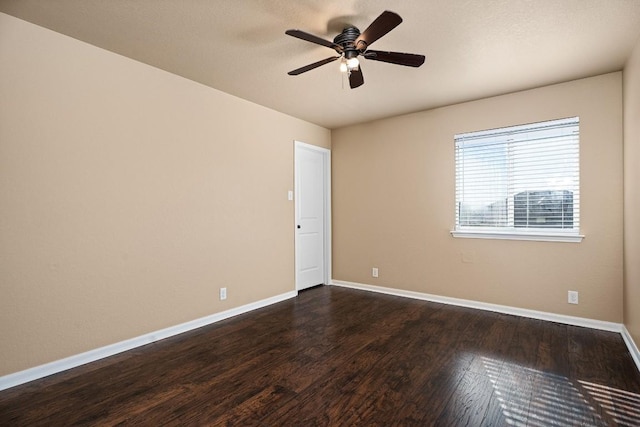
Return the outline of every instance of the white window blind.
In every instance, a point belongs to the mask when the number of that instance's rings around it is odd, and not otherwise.
[[[558,236],[579,236],[580,212],[579,156],[579,117],[570,118],[455,135],[456,183],[456,228],[453,234],[458,237],[502,237],[541,240],[537,237],[549,237],[549,241]]]

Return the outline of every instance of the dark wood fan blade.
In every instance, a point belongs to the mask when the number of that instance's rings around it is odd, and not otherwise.
[[[358,67],[358,69],[352,70],[349,75],[349,81],[351,89],[357,88],[358,87],[364,84],[364,80],[362,72],[361,67]]]
[[[412,67],[420,67],[425,61],[425,56],[416,54],[382,51],[368,50],[362,55],[367,59],[374,60]]]
[[[372,22],[369,26],[358,38],[355,43],[356,48],[362,52],[374,42],[392,30],[402,22],[402,18],[394,12],[388,11],[384,11],[381,15]]]
[[[322,60],[302,67],[288,72],[289,75],[298,75],[311,70],[334,61],[340,58],[340,56],[337,56],[328,58]]]
[[[317,44],[334,49],[336,52],[341,53],[343,52],[343,48],[341,46],[329,41],[303,31],[295,29],[291,29],[284,32],[286,34],[306,41]]]

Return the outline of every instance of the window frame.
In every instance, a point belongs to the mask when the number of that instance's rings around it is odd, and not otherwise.
[[[581,185],[580,180],[580,139],[579,132],[580,122],[579,117],[567,117],[569,118],[547,120],[521,125],[506,126],[499,128],[461,133],[454,136],[455,194],[455,222],[455,226],[450,232],[453,237],[458,238],[489,239],[557,242],[579,243],[586,237],[581,233],[580,212],[580,204],[578,200],[577,215],[578,213],[577,227],[569,229],[537,228],[532,227],[498,226],[486,226],[468,225],[460,226],[459,197],[459,183],[458,143],[471,136],[496,135],[502,135],[525,128],[538,129],[544,128],[546,124],[564,121],[568,123],[574,120],[578,127],[578,137],[577,141],[578,147],[577,161],[578,165],[577,177],[578,177],[577,193],[579,198]]]

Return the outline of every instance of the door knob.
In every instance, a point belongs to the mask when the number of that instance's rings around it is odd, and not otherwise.
[[[300,229],[301,227],[301,225],[297,225],[297,228]]]

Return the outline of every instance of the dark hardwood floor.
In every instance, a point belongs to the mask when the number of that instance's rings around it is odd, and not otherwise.
[[[640,375],[619,334],[336,287],[319,287],[301,293],[297,298],[30,383],[0,392],[0,426],[136,425],[383,426],[577,426],[640,425]]]

